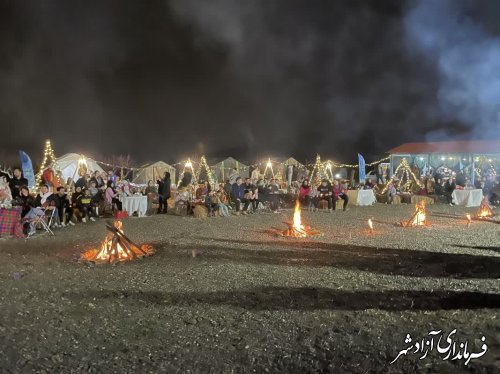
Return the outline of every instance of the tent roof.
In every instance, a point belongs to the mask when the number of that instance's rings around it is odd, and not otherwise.
[[[459,141],[437,142],[407,143],[401,145],[388,151],[391,154],[419,154],[442,153],[477,153],[481,154],[496,153],[500,153],[500,140],[491,140],[487,141]]]
[[[211,165],[209,166],[215,166],[219,164],[224,161],[224,162],[228,161],[233,162],[237,162],[241,165],[243,166],[247,166],[246,164],[232,157],[228,157],[226,158],[221,158],[211,159]]]
[[[173,166],[163,161],[155,161],[157,162],[148,163],[141,166],[140,167],[140,168],[157,167],[161,166],[165,167],[169,167],[174,168]]]

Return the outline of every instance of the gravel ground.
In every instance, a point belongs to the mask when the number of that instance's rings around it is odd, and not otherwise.
[[[292,210],[280,214],[260,213],[241,217],[197,219],[165,215],[124,220],[124,231],[134,242],[152,244],[157,252],[153,257],[114,266],[93,266],[76,261],[83,250],[99,245],[106,234],[105,220],[57,230],[55,238],[40,234],[28,240],[0,239],[0,294],[0,373],[141,373],[270,372],[395,373],[500,372],[500,224],[474,221],[468,228],[465,213],[477,210],[439,205],[429,206],[431,227],[404,228],[396,224],[411,216],[414,206],[390,206],[378,204],[372,207],[353,207],[347,212],[303,212],[303,222],[325,233],[323,237],[312,239],[289,239],[278,237],[274,230],[287,228],[281,221],[291,221]],[[459,338],[468,340],[471,352],[480,352],[481,336],[485,336],[489,352],[465,366],[463,361],[445,361],[435,350],[422,360],[411,354],[390,365],[399,351],[408,346],[404,341],[407,333],[416,339],[425,337],[431,330],[442,330],[447,334],[455,327]],[[371,234],[366,225],[369,217],[374,217],[375,231]]]

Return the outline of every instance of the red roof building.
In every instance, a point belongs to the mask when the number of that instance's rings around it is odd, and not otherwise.
[[[500,154],[500,140],[489,140],[485,141],[457,141],[437,142],[405,143],[388,151],[388,153],[392,155],[405,154],[484,154]]]

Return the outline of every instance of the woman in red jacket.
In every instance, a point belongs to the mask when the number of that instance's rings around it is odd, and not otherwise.
[[[303,207],[304,206],[310,209],[311,201],[310,197],[311,189],[311,185],[310,187],[309,182],[306,178],[306,180],[304,180],[300,188],[299,193],[299,201]]]

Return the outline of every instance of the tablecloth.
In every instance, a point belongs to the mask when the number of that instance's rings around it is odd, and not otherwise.
[[[347,191],[347,195],[349,198],[349,204],[363,206],[369,205],[373,205],[376,201],[376,197],[372,189],[368,189],[366,190],[349,190]]]
[[[121,197],[122,206],[122,210],[126,211],[130,217],[134,212],[138,212],[138,216],[145,216],[148,208],[147,196],[131,196],[127,197]]]
[[[481,202],[483,198],[483,191],[480,189],[465,189],[463,190],[455,189],[452,194],[452,197],[454,204],[469,207],[475,207],[480,206]]]
[[[14,207],[8,209],[0,208],[0,237],[5,236],[14,236],[18,238],[24,237],[23,232],[21,220],[22,207]]]

